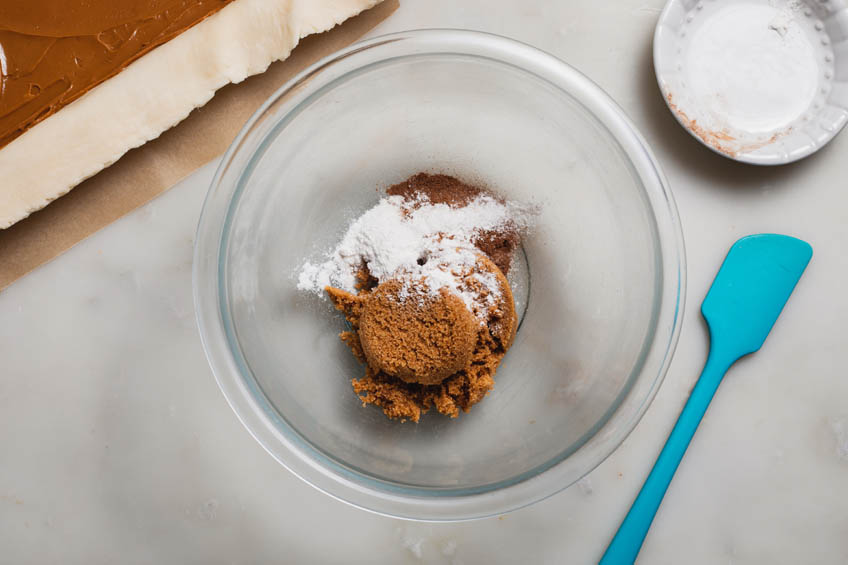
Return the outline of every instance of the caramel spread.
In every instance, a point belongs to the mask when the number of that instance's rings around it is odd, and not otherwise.
[[[34,125],[57,111],[98,84],[115,75],[132,62],[222,8],[232,0],[3,0],[0,9],[0,148]]]

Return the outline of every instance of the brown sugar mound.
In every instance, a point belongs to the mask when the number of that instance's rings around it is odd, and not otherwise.
[[[498,300],[481,313],[483,322],[473,315],[474,337],[470,357],[463,367],[437,384],[426,384],[407,382],[371,364],[363,348],[363,328],[368,326],[364,319],[370,303],[379,293],[380,287],[375,291],[363,290],[357,295],[331,287],[325,289],[336,308],[343,312],[351,325],[351,330],[342,333],[340,337],[351,349],[356,357],[367,365],[364,377],[352,380],[353,388],[364,404],[374,404],[382,408],[385,414],[391,418],[418,422],[421,415],[433,407],[440,413],[456,418],[461,410],[466,412],[475,404],[484,398],[494,385],[494,374],[514,338],[518,323],[512,294],[506,277],[490,259],[480,255],[473,271],[462,280],[470,287],[481,284],[473,276],[474,272],[488,272],[496,276],[500,290]],[[387,324],[374,337],[388,337],[392,326]],[[401,348],[394,352],[394,356],[403,355]],[[395,292],[388,286],[387,297]]]
[[[403,284],[397,280],[390,280],[381,284],[365,299],[359,324],[359,339],[368,364],[375,369],[408,382],[428,385],[439,384],[447,377],[464,368],[470,360],[476,339],[477,321],[459,297],[443,289],[436,298],[428,296],[422,292],[413,297],[402,298]]]

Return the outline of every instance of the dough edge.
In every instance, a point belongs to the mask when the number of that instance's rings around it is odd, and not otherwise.
[[[117,161],[124,153],[155,138],[187,117],[192,110],[207,103],[219,88],[262,72],[274,61],[285,59],[304,36],[324,32],[383,0],[235,0],[216,13],[140,58],[118,74],[97,86],[78,99],[27,131],[0,150],[0,229],[7,228],[65,194],[82,181]],[[149,88],[150,83],[163,86],[154,90]],[[260,36],[266,41],[251,41]]]

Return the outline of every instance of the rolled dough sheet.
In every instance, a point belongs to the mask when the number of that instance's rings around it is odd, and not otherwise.
[[[236,0],[221,10],[134,62],[117,75],[99,85],[52,116],[27,131],[0,150],[0,229],[8,227],[66,193],[82,181],[113,163],[128,150],[143,144],[184,119],[193,109],[203,105],[225,84],[239,82],[251,75],[263,72],[273,61],[285,59],[303,36],[322,32],[375,5],[382,0]]]

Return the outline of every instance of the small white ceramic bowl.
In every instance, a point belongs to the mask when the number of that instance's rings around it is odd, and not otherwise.
[[[720,154],[742,162],[764,165],[775,165],[795,161],[811,154],[831,140],[848,123],[848,8],[843,0],[670,0],[659,18],[654,39],[654,63],[660,89],[671,111],[683,127],[706,146]]]

